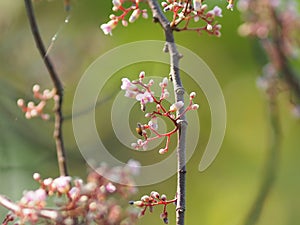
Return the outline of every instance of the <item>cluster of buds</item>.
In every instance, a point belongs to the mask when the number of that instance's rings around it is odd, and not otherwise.
[[[121,89],[125,91],[125,97],[133,98],[140,102],[142,111],[146,111],[146,103],[153,103],[157,105],[154,111],[145,114],[145,117],[151,120],[146,124],[142,124],[138,123],[136,130],[138,134],[144,138],[144,140],[138,139],[136,143],[132,143],[132,147],[137,150],[140,149],[146,150],[149,142],[159,138],[167,138],[166,144],[164,148],[160,149],[159,152],[161,154],[168,152],[169,148],[169,144],[171,136],[178,130],[178,123],[183,115],[188,111],[193,110],[197,110],[200,105],[192,103],[197,93],[193,92],[190,95],[189,103],[187,107],[179,113],[179,110],[184,107],[184,103],[181,101],[176,102],[167,109],[163,104],[164,100],[169,97],[169,93],[167,89],[168,82],[168,78],[163,78],[162,82],[159,83],[161,93],[159,97],[155,97],[154,92],[150,90],[154,83],[153,79],[146,83],[144,81],[145,76],[145,72],[143,70],[139,76],[138,80],[131,81],[127,78],[123,78],[122,81]],[[168,118],[174,125],[174,129],[166,133],[158,133],[158,126],[157,117]],[[149,133],[147,131],[155,135],[153,137],[149,137]]]
[[[216,22],[215,19],[217,17],[222,17],[222,11],[217,5],[211,10],[207,11],[208,7],[206,4],[202,4],[203,0],[166,0],[161,3],[164,13],[169,11],[173,13],[173,17],[170,24],[172,29],[177,31],[192,30],[200,33],[205,30],[208,33],[219,37],[221,34],[220,30],[222,26]],[[116,27],[120,20],[124,26],[128,26],[128,22],[133,23],[141,14],[143,18],[148,18],[147,9],[140,9],[140,4],[141,0],[112,0],[113,6],[112,11],[122,11],[121,15],[117,16],[114,14],[109,15],[110,21],[100,26],[104,33],[105,34],[112,34],[112,30]],[[189,27],[191,19],[197,22],[201,20],[206,25],[199,27]],[[228,4],[227,9],[233,10],[233,0],[227,0]],[[185,25],[180,28],[179,24],[185,20]],[[124,7],[125,3],[129,3],[131,5],[128,7]],[[130,14],[128,21],[126,19],[126,15]]]
[[[78,178],[73,178],[69,176],[62,176],[54,179],[50,178],[42,179],[40,174],[34,172],[33,179],[39,183],[39,187],[35,190],[25,191],[20,201],[16,203],[10,202],[9,204],[11,212],[5,219],[3,224],[7,224],[12,221],[19,219],[16,223],[23,224],[28,223],[35,224],[42,220],[49,220],[49,223],[66,224],[66,225],[79,224],[134,224],[138,217],[138,211],[130,207],[123,209],[129,197],[136,193],[137,189],[134,185],[132,174],[137,174],[138,162],[130,160],[124,168],[118,167],[110,168],[106,165],[102,165],[96,170],[89,173],[86,182]],[[117,178],[120,183],[110,181],[101,175],[99,171]],[[120,197],[124,200],[124,202],[120,202]]]
[[[124,27],[128,26],[128,22],[132,23],[135,22],[142,14],[142,17],[146,19],[148,18],[148,14],[146,9],[141,9],[140,6],[140,0],[127,0],[129,1],[121,0],[112,0],[113,6],[112,10],[116,12],[121,10],[121,15],[118,16],[114,14],[109,15],[110,21],[106,23],[101,25],[100,27],[106,35],[108,34],[112,35],[112,30],[116,27],[120,20]],[[130,5],[127,7],[125,6],[124,2],[128,2]],[[130,14],[128,21],[127,21],[126,17]]]
[[[48,120],[50,118],[49,114],[43,112],[44,109],[48,100],[57,98],[55,89],[50,90],[46,88],[42,93],[40,90],[40,86],[36,84],[35,86],[34,84],[32,91],[33,91],[33,95],[35,99],[39,100],[39,103],[35,104],[33,101],[29,101],[26,106],[24,99],[19,99],[17,100],[17,104],[22,110],[25,114],[26,119],[30,119],[34,117],[40,117],[44,120]]]
[[[191,3],[192,2],[188,0],[186,1],[182,1],[168,0],[161,3],[161,4],[165,12],[169,11],[173,13],[173,17],[170,25],[174,30],[179,31],[189,30],[199,32],[205,31],[210,34],[219,37],[221,34],[220,30],[222,26],[215,21],[216,17],[222,17],[222,10],[217,5],[211,10],[207,11],[208,7],[206,4],[202,4],[203,0],[195,0]],[[195,22],[201,21],[204,22],[204,25],[199,27],[190,27],[190,21],[192,20]],[[227,8],[232,10],[233,6],[233,1],[229,1],[228,0],[229,4]],[[183,27],[178,26],[183,22],[185,23]]]
[[[142,196],[140,200],[136,201],[131,201],[128,203],[137,207],[142,208],[142,212],[141,210],[140,215],[141,216],[145,215],[146,210],[149,208],[149,211],[152,212],[154,207],[159,205],[163,205],[163,210],[161,214],[160,213],[160,217],[166,225],[169,221],[168,218],[167,205],[170,204],[176,204],[176,197],[175,199],[167,200],[167,196],[164,194],[160,195],[157,191],[153,191],[149,194],[151,195],[146,195]]]

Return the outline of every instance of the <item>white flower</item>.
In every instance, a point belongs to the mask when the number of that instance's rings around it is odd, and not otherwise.
[[[152,93],[150,93],[147,91],[143,92],[145,93],[140,93],[136,95],[136,100],[140,101],[143,105],[149,102],[153,102],[153,98],[151,94]]]

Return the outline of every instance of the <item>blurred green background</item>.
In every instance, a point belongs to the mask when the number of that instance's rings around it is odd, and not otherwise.
[[[223,25],[221,38],[187,32],[175,34],[177,43],[190,49],[203,59],[214,73],[222,88],[227,106],[227,126],[226,135],[220,153],[212,165],[203,173],[198,172],[198,166],[209,136],[210,128],[210,111],[205,97],[198,86],[188,77],[183,77],[185,89],[189,92],[194,90],[199,94],[195,102],[200,103],[199,116],[201,123],[201,135],[197,150],[187,165],[187,203],[186,224],[225,225],[241,224],[250,208],[257,193],[264,169],[268,144],[269,127],[266,101],[262,92],[257,89],[256,80],[265,62],[263,57],[259,57],[257,43],[253,40],[240,37],[237,33],[238,26],[242,23],[239,11],[230,12],[224,9],[223,17],[218,20]],[[21,97],[27,100],[32,98],[31,88],[37,82],[44,88],[52,88],[51,81],[35,46],[24,9],[24,2],[20,0],[11,1],[3,0],[0,3],[0,126],[0,192],[14,200],[20,199],[23,190],[37,187],[31,177],[34,172],[39,172],[45,177],[58,175],[54,142],[52,138],[53,122],[45,122],[40,119],[26,120],[23,114],[16,104],[16,100]],[[125,43],[141,40],[164,40],[163,34],[160,27],[149,20],[140,19],[126,28],[119,25],[113,32],[113,36],[105,36],[98,26],[108,20],[108,16],[111,12],[111,0],[72,1],[71,22],[63,24],[67,14],[64,10],[62,2],[57,0],[47,1],[34,1],[35,10],[42,37],[48,46],[54,34],[59,30],[59,34],[50,55],[65,86],[64,116],[70,118],[74,93],[79,80],[86,69],[98,56],[115,47]],[[298,120],[292,116],[287,94],[281,94],[279,98],[280,110],[280,121],[282,128],[282,143],[279,171],[276,182],[264,206],[262,215],[258,225],[268,224],[277,225],[294,225],[300,223],[300,187],[299,162],[300,154],[299,143],[300,125]],[[109,123],[110,111],[114,95],[118,92],[121,83],[119,77],[110,80],[98,100],[103,102],[97,109],[97,128],[107,147],[116,150],[120,157],[131,158],[127,153],[137,154],[123,148],[118,142]],[[67,119],[64,125],[64,131],[69,167],[71,175],[84,177],[86,173],[86,165],[77,147],[73,136],[71,119]],[[168,69],[160,65],[145,65],[139,64],[118,72],[133,78],[143,69],[150,75],[168,76]],[[153,186],[142,187],[137,197],[154,190],[173,196],[176,190],[176,176]],[[138,224],[162,224],[159,218],[160,209],[156,209],[153,216],[148,214],[140,220]],[[150,164],[152,158],[159,158],[157,151],[151,151],[142,156],[141,162]],[[210,8],[216,4],[225,9],[227,1],[209,1]],[[170,224],[175,224],[174,210],[169,206]],[[7,210],[0,208],[0,220]],[[136,118],[129,122],[134,126]]]

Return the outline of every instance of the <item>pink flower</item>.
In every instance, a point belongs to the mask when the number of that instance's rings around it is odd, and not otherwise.
[[[45,190],[43,189],[38,189],[34,191],[29,191],[25,193],[23,197],[21,198],[20,203],[22,205],[28,206],[31,207],[36,207],[41,208],[45,206],[46,202],[45,202],[47,195]]]
[[[122,81],[121,89],[124,90],[126,90],[125,96],[131,98],[136,98],[136,97],[138,93],[138,89],[136,85],[132,84],[130,80],[127,78],[123,78]]]
[[[217,17],[222,17],[222,9],[220,7],[216,6],[211,10],[207,12],[208,17],[209,16],[214,17],[216,16]]]
[[[117,20],[112,20],[107,23],[105,24],[102,24],[100,27],[106,36],[107,35],[109,34],[112,35],[112,31],[116,26],[118,22]]]
[[[106,186],[106,191],[110,193],[111,193],[115,192],[117,188],[115,187],[117,186],[113,185],[110,181]]]
[[[152,93],[150,93],[147,91],[143,92],[145,93],[140,93],[136,95],[136,100],[140,101],[143,105],[149,102],[153,102],[153,98],[151,94]]]
[[[61,193],[61,194],[66,193],[70,190],[70,185],[71,177],[67,176],[61,176],[53,180],[52,185],[51,185],[53,189],[54,189]]]

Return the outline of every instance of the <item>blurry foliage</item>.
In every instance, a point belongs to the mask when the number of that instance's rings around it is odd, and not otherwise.
[[[218,20],[223,25],[221,38],[211,37],[194,33],[175,33],[177,43],[191,49],[205,61],[215,74],[223,90],[226,101],[228,115],[226,136],[220,153],[211,167],[203,173],[198,172],[198,165],[208,139],[210,130],[210,112],[204,96],[190,78],[183,76],[184,85],[187,91],[197,91],[200,105],[201,133],[198,149],[188,163],[187,184],[187,208],[186,223],[191,224],[229,225],[240,224],[251,203],[259,184],[266,151],[268,126],[264,96],[256,87],[256,79],[260,72],[260,67],[257,63],[257,45],[251,40],[239,37],[237,33],[237,28],[241,22],[239,13],[236,9],[233,13],[224,10],[223,17]],[[30,99],[32,84],[39,83],[43,89],[52,87],[47,73],[35,47],[25,13],[23,2],[19,0],[15,1],[1,0],[0,5],[0,88],[1,92],[0,99],[0,192],[10,197],[14,200],[20,197],[24,189],[34,186],[31,177],[33,172],[39,172],[44,176],[57,176],[58,172],[56,164],[55,146],[52,137],[53,124],[39,119],[26,120],[16,104],[16,100],[20,97]],[[44,1],[35,1],[36,16],[45,42],[49,44],[51,39],[61,26],[63,26],[56,41],[50,55],[65,85],[65,97],[64,112],[66,116],[71,116],[72,100],[78,82],[87,67],[100,55],[112,48],[121,44],[139,40],[162,40],[163,34],[158,25],[152,23],[150,18],[146,20],[139,20],[125,28],[120,26],[111,37],[105,36],[99,28],[100,23],[105,22],[111,7],[111,1],[73,1],[70,23],[63,25],[67,14],[64,10],[62,1]],[[281,157],[281,166],[276,184],[266,204],[261,218],[258,224],[291,225],[299,223],[300,217],[298,210],[300,206],[299,193],[300,184],[298,159],[300,158],[299,143],[300,122],[292,117],[289,109],[288,96],[281,94],[279,99],[281,122],[283,130],[283,139]],[[77,148],[72,132],[71,118],[64,123],[64,131],[70,171],[74,176],[85,176],[86,166]],[[122,157],[128,157],[135,152],[125,149],[117,143],[113,131],[108,125],[109,120],[103,121],[99,118],[98,129],[107,144]],[[158,185],[140,188],[144,194],[154,189],[162,190],[170,197],[175,191],[176,179],[173,177]],[[99,97],[99,101],[118,93],[121,84],[120,75],[116,79],[112,78],[107,87]],[[167,69],[156,66],[146,66],[142,68],[148,74],[166,76]],[[108,99],[95,111],[109,117],[112,100]],[[137,65],[119,72],[127,76],[138,74],[143,65]],[[160,223],[159,216],[147,217],[140,219],[139,224]],[[145,163],[152,163],[148,160],[157,157],[157,151],[150,151],[144,158]],[[0,209],[1,216],[7,211]]]

